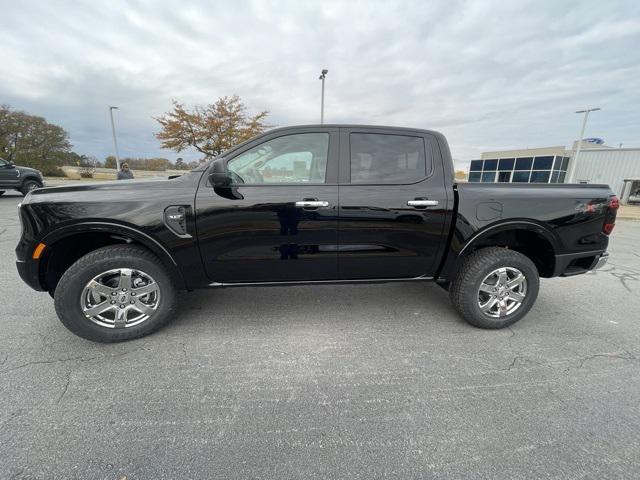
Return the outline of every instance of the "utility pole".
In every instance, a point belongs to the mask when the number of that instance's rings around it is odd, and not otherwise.
[[[110,117],[112,130],[113,140],[115,152],[116,162],[116,168],[118,172],[120,169],[120,163],[117,143],[115,130],[113,114],[113,110],[119,108],[116,106],[109,106]]]
[[[319,78],[322,82],[321,93],[321,119],[320,123],[323,124],[324,122],[324,102],[325,82],[325,78],[328,71],[327,69],[323,69]]]
[[[577,111],[574,113],[584,113],[584,117],[576,151],[574,156],[571,161],[568,178],[568,183],[573,183],[575,180],[575,174],[577,166],[577,162],[581,149],[585,130],[588,117],[590,112],[602,110],[598,107],[595,108],[589,108]]]

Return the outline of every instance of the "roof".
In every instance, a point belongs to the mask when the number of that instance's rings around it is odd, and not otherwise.
[[[582,152],[590,151],[595,152],[600,152],[604,151],[608,152],[625,151],[640,151],[640,147],[636,147],[620,148],[610,147],[612,148],[582,148],[581,151]]]
[[[482,152],[480,156],[481,159],[509,158],[514,157],[522,157],[554,155],[566,156],[568,151],[565,146],[560,145],[558,146],[537,147],[529,148],[522,148]]]
[[[300,125],[280,126],[265,132],[265,133],[269,133],[282,130],[297,128],[303,129],[304,128],[352,128],[363,129],[396,130],[400,131],[407,130],[432,134],[442,134],[434,130],[425,129],[421,128],[378,125],[350,124],[330,124],[326,123],[324,124],[306,124]]]

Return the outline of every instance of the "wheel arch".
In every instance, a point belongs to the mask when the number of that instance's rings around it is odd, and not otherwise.
[[[541,277],[547,278],[552,276],[555,269],[555,256],[561,248],[561,243],[556,234],[544,226],[532,221],[524,220],[517,220],[491,225],[475,233],[463,247],[458,256],[456,267],[457,271],[463,259],[473,252],[481,248],[493,246],[508,248],[522,253],[533,261]]]
[[[27,181],[34,181],[40,185],[44,185],[42,179],[38,176],[32,173],[27,173],[29,174],[21,175],[20,188],[22,188]]]
[[[77,260],[88,253],[104,246],[122,244],[133,244],[142,246],[157,256],[173,278],[178,288],[184,288],[184,278],[175,260],[167,249],[155,239],[149,235],[135,228],[125,225],[107,222],[83,222],[70,225],[55,230],[46,235],[41,241],[47,246],[39,263],[39,271],[40,283],[50,292],[54,291],[58,281],[64,272]]]

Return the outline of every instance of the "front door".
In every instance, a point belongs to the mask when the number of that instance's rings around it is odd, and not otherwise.
[[[197,229],[201,256],[208,276],[215,283],[291,282],[336,279],[337,272],[338,189],[337,180],[339,135],[337,128],[296,128],[268,134],[255,140],[225,159],[228,169],[234,180],[233,195],[219,195],[208,181],[208,172],[203,176],[196,198]]]
[[[1,158],[0,159],[0,189],[15,188],[20,185],[19,178],[19,171],[15,168],[7,161]]]
[[[402,130],[367,128],[343,128],[341,132],[339,258],[340,279],[376,279],[432,277],[438,266],[439,250],[445,238],[444,225],[447,197],[439,149],[435,137],[425,132],[408,133]]]

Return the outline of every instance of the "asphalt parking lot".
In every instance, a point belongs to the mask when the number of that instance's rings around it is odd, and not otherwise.
[[[484,331],[469,326],[456,316],[444,291],[431,284],[403,284],[209,290],[182,294],[180,316],[171,325],[150,337],[114,345],[95,344],[73,336],[58,322],[49,295],[32,291],[21,282],[14,266],[14,250],[20,230],[15,208],[22,197],[7,193],[0,201],[0,479],[58,479],[323,478],[562,478],[639,478],[640,472],[640,221],[619,221],[611,241],[611,261],[602,271],[573,278],[543,280],[538,301],[529,316],[508,330]]]

